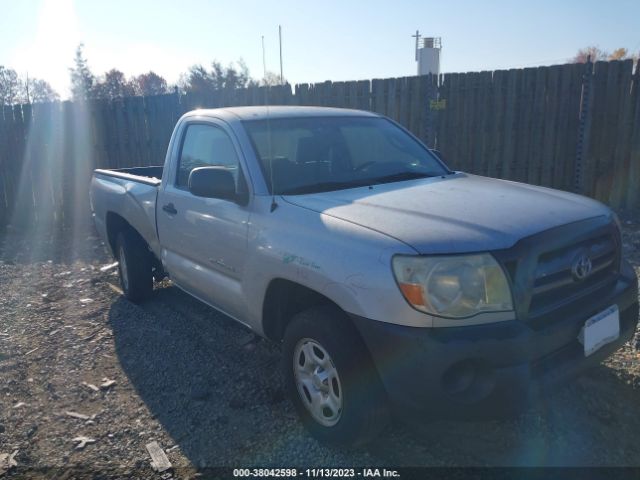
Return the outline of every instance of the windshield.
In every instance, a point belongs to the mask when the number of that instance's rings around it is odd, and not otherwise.
[[[450,173],[442,163],[421,144],[388,119],[375,117],[310,117],[244,121],[244,126],[250,137],[266,178],[270,193],[281,194],[301,194],[342,189],[368,185],[443,175]]]

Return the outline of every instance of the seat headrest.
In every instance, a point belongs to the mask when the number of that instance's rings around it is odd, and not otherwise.
[[[329,143],[325,136],[311,136],[307,137],[303,137],[298,140],[296,155],[296,163],[300,164],[320,162],[327,159],[327,154],[329,150]]]

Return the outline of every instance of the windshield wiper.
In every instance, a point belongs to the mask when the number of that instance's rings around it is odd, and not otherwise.
[[[417,172],[410,172],[406,171],[375,178],[357,179],[346,181],[338,181],[324,182],[290,188],[279,193],[282,195],[290,195],[316,193],[366,186],[389,183],[400,181],[424,178],[434,177],[439,175]]]
[[[366,186],[371,184],[371,180],[357,179],[358,180],[324,182],[290,188],[279,193],[282,195],[290,195],[314,193],[351,188]]]
[[[402,181],[415,179],[426,178],[434,177],[439,175],[425,173],[419,172],[414,172],[406,171],[375,178],[369,180],[369,184],[379,184],[390,183],[398,181]]]

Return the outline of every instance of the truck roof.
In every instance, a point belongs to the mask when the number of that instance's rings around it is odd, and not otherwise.
[[[363,116],[374,117],[379,115],[371,112],[361,110],[327,107],[303,106],[289,106],[273,105],[271,106],[253,106],[233,107],[210,109],[201,109],[192,111],[185,114],[185,117],[196,116],[233,117],[240,120],[260,120],[268,118],[310,117],[321,116]]]

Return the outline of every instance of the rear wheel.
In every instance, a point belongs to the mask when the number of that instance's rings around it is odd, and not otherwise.
[[[141,302],[147,299],[151,296],[153,289],[152,258],[150,253],[146,245],[139,235],[129,229],[119,233],[116,240],[116,255],[118,262],[118,266],[121,286],[126,298],[135,303]]]
[[[388,419],[385,394],[368,352],[360,336],[343,312],[334,306],[324,305],[311,308],[295,316],[287,327],[283,344],[284,354],[283,368],[286,385],[290,397],[304,425],[315,438],[326,443],[347,446],[362,444],[375,438],[385,426]]]

